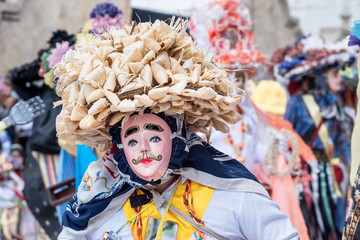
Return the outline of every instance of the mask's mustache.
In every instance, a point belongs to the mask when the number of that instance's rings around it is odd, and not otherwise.
[[[150,153],[145,152],[147,153],[142,153],[139,155],[137,159],[132,159],[133,164],[137,165],[138,164],[145,158],[151,159],[152,160],[159,161],[163,158],[162,157],[161,155],[155,156],[154,154]]]

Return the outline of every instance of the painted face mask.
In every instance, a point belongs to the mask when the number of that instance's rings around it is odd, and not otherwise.
[[[331,68],[327,73],[328,85],[332,93],[336,93],[340,91],[342,88],[342,81],[341,77],[338,73],[338,69],[336,68]]]
[[[128,163],[131,168],[137,176],[147,181],[155,181],[161,178],[167,170],[171,156],[172,146],[172,142],[170,138],[171,132],[170,128],[164,120],[153,114],[145,114],[141,115],[135,115],[129,118],[121,130],[121,141],[123,145],[123,149]]]

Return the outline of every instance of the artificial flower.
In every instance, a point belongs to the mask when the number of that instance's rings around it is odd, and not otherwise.
[[[70,49],[69,42],[65,41],[56,43],[56,47],[51,51],[51,55],[49,55],[46,59],[48,63],[48,66],[50,69],[54,67],[56,63],[60,62],[63,55]]]

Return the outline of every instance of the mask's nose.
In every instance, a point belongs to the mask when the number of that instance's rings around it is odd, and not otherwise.
[[[143,154],[144,153],[150,152],[151,148],[150,150],[150,145],[149,141],[146,141],[146,139],[143,139],[141,142],[139,148],[140,146],[140,150]]]

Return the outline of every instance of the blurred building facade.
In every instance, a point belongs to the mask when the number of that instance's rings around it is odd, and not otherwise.
[[[326,35],[328,31],[333,32],[329,29],[338,29],[337,30],[346,28],[347,34],[349,33],[349,29],[352,25],[355,20],[359,19],[360,5],[360,0],[344,0],[340,1],[336,0],[288,0],[289,7],[291,15],[301,20],[300,21],[299,24],[305,35],[306,34],[322,34]]]
[[[5,75],[8,70],[34,59],[38,50],[45,46],[52,32],[58,29],[66,30],[70,33],[76,33],[89,19],[89,13],[96,4],[105,0],[83,0],[79,1],[65,0],[0,0],[0,75]],[[263,52],[266,56],[270,56],[278,47],[287,45],[303,34],[311,33],[322,34],[330,40],[337,40],[346,33],[350,26],[353,18],[352,9],[343,12],[342,16],[336,13],[336,9],[342,9],[343,3],[336,5],[336,0],[329,0],[335,3],[329,6],[325,4],[326,0],[313,1],[309,0],[242,0],[250,9],[254,25],[254,31],[259,50]],[[213,0],[184,0],[180,1],[172,0],[107,0],[117,5],[123,11],[127,22],[131,17],[131,6],[138,8],[185,16],[189,16],[194,9]],[[360,7],[360,1],[344,0],[354,8]],[[314,32],[313,25],[318,26],[319,30]],[[317,15],[323,15],[331,19],[331,21],[325,18]],[[327,15],[328,10],[332,13]],[[349,13],[352,18],[348,17]]]
[[[67,0],[0,0],[0,75],[6,75],[7,71],[12,68],[31,61],[35,59],[39,50],[47,45],[46,41],[51,37],[53,31],[58,29],[65,30],[70,33],[75,33],[79,31],[89,19],[89,14],[96,4],[105,1],[97,0],[83,0],[79,1]],[[120,0],[116,1],[110,0],[106,2],[112,2],[118,6],[124,13],[125,19],[129,21],[131,14],[130,0]]]

